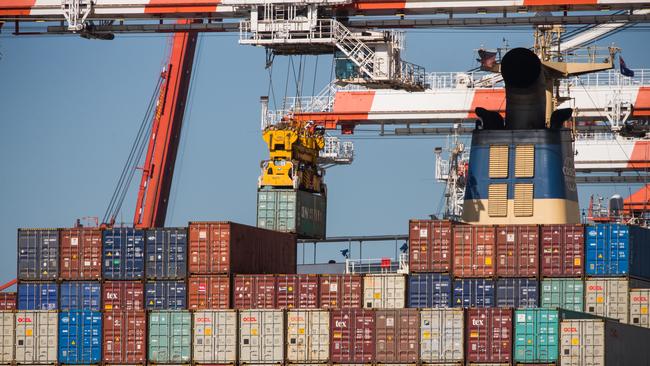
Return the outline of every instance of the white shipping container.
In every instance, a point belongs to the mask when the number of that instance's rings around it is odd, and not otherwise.
[[[586,297],[585,308],[586,312],[597,315],[617,319],[624,323],[628,323],[629,293],[629,283],[627,279],[603,278],[592,278],[585,281],[585,299]]]
[[[236,363],[237,359],[237,336],[238,322],[236,310],[209,310],[207,311],[197,311],[193,313],[193,361],[196,363]]]
[[[420,312],[420,358],[423,363],[429,363],[446,362],[450,363],[457,362],[462,362],[464,359],[464,317],[463,309],[457,308],[450,309],[440,308],[434,309],[422,309]]]
[[[397,274],[378,274],[374,275],[364,275],[364,308],[387,308],[392,309],[405,307],[406,285],[406,279],[405,275]]]
[[[650,306],[650,289],[631,289],[629,298],[630,304],[629,324],[650,328],[650,316],[649,312]]]
[[[320,363],[327,362],[329,358],[329,312],[321,310],[293,310],[287,312],[287,361],[294,363],[300,362],[307,363]]]
[[[282,363],[284,360],[284,345],[285,341],[284,332],[285,328],[284,319],[284,314],[282,310],[244,310],[239,312],[240,335],[239,342],[240,363],[245,363],[249,364],[254,363],[267,364]]]
[[[16,363],[27,364],[47,364],[57,362],[58,316],[56,311],[17,311],[15,317],[15,357]]]
[[[12,363],[14,359],[14,341],[15,343],[14,333],[15,317],[13,311],[0,311],[0,363],[6,363],[4,364]]]

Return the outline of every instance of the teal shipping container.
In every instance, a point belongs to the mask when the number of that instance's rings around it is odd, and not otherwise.
[[[557,361],[558,357],[559,337],[559,328],[558,311],[549,309],[533,308],[529,309],[519,309],[515,310],[514,339],[514,362],[537,363],[549,363]]]
[[[149,320],[148,327],[149,331],[148,352],[149,362],[154,363],[189,363],[191,358],[191,331],[192,327],[191,314],[189,311],[151,311],[149,315]]]
[[[257,204],[257,226],[261,228],[283,232],[288,232],[297,234],[298,238],[319,239],[325,238],[326,232],[326,196],[321,194],[312,193],[299,190],[289,189],[279,189],[265,188],[258,191]]]
[[[541,296],[540,307],[545,308],[561,308],[580,312],[584,311],[584,281],[580,279],[566,278],[546,278],[541,281]]]

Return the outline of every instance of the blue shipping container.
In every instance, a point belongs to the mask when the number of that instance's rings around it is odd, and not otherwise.
[[[17,304],[17,310],[54,310],[58,309],[58,285],[55,283],[22,283],[17,286],[18,297]]]
[[[75,310],[87,310],[100,311],[101,305],[101,286],[99,282],[83,282],[63,281],[60,285],[60,310],[64,311]]]
[[[446,274],[427,273],[425,274],[412,274],[409,276],[408,291],[408,308],[447,308],[452,306],[452,285],[450,276]]]
[[[146,230],[146,275],[147,279],[185,279],[187,272],[187,228],[161,228]]]
[[[162,310],[187,309],[187,291],[185,282],[179,281],[155,281],[145,283],[145,307],[149,310]]]
[[[650,268],[647,264],[650,259],[650,230],[636,226],[617,224],[597,224],[586,227],[586,274],[594,276],[615,276],[628,275],[643,278],[650,279]]]
[[[526,308],[534,308],[538,306],[538,282],[536,279],[520,278],[502,278],[497,280],[496,285],[496,306],[499,307]]]
[[[456,279],[453,283],[453,297],[454,307],[493,307],[495,300],[495,292],[494,281],[489,279]]]
[[[76,310],[60,313],[59,317],[58,362],[65,364],[86,364],[97,363],[101,361],[102,343],[101,344],[102,328],[102,316],[101,312],[82,310]]]
[[[19,280],[32,280],[37,281],[56,280],[58,277],[59,253],[59,231],[56,229],[18,229],[18,245],[17,252],[18,256],[17,271]]]
[[[116,228],[103,231],[102,238],[104,267],[103,265],[103,275],[104,279],[115,280],[135,280],[144,278],[144,247],[145,239],[143,230],[138,230],[131,228]]]

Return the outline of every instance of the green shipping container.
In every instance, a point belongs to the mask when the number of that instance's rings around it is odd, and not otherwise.
[[[266,188],[258,190],[257,209],[257,226],[266,229],[297,234],[298,238],[317,239],[321,239],[325,238],[326,232],[326,198],[324,195],[291,189],[279,189]]]
[[[557,310],[543,309],[538,308],[536,309],[519,309],[515,310],[514,343],[514,362],[538,363],[555,362],[558,358],[559,336],[559,323]]]
[[[153,363],[189,363],[191,356],[191,330],[192,326],[191,315],[189,311],[152,311],[149,315],[149,336],[148,349],[149,361]]]
[[[541,308],[562,308],[575,311],[582,312],[584,311],[584,283],[581,279],[563,278],[544,278],[541,283]]]

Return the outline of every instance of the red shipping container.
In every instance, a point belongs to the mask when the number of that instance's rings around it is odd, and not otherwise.
[[[539,226],[535,225],[506,225],[504,226],[497,226],[496,253],[497,260],[496,269],[496,275],[500,277],[537,277],[539,269],[538,250],[539,252]]]
[[[0,310],[15,310],[16,308],[16,292],[0,292]]]
[[[419,311],[416,309],[394,309],[390,310],[377,310],[375,323],[376,325],[376,350],[375,361],[378,363],[417,363],[419,359],[420,322]]]
[[[362,275],[320,275],[319,287],[320,289],[320,307],[324,309],[358,308],[362,307],[363,294]]]
[[[319,307],[318,294],[319,296],[319,280],[317,275],[309,274],[292,274],[288,275],[276,275],[277,287],[277,307],[289,309],[297,308],[302,309],[314,309]]]
[[[234,275],[234,297],[233,301],[235,309],[275,309],[277,304],[276,293],[276,279],[275,275]]]
[[[512,309],[498,308],[473,308],[467,310],[466,317],[466,362],[480,362],[509,363],[511,359],[512,341]]]
[[[296,251],[297,247],[296,236],[292,234],[279,232],[228,222],[190,222],[189,227],[189,274],[224,274],[239,273],[243,274],[262,273],[296,273]]]
[[[409,223],[409,268],[411,272],[449,272],[452,266],[452,222],[439,220],[411,220]]]
[[[454,257],[453,266],[453,276],[461,278],[492,277],[495,273],[495,263],[496,231],[494,226],[484,225],[458,225],[453,228],[454,237],[453,248]]]
[[[190,310],[221,309],[230,309],[230,277],[226,275],[219,275],[209,276],[190,276],[188,290],[188,306]]]
[[[145,311],[112,311],[103,313],[103,359],[104,363],[113,364],[139,364],[146,362],[146,334],[147,328]]]
[[[368,363],[373,362],[375,350],[375,315],[373,310],[369,309],[344,309],[342,310],[331,310],[330,315],[330,360],[335,363]]]
[[[106,311],[125,311],[144,310],[144,287],[143,283],[135,281],[106,281],[102,287],[102,299],[103,309]]]
[[[63,280],[93,280],[101,278],[102,270],[101,266],[102,260],[102,233],[100,229],[96,228],[73,228],[60,230],[60,254],[59,277]]]
[[[584,255],[584,225],[566,224],[568,225],[541,225],[541,275],[544,277],[579,277],[583,275]]]

